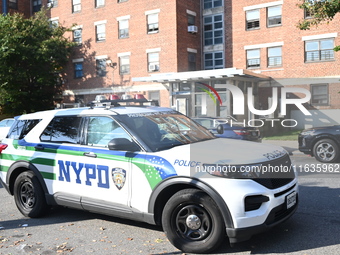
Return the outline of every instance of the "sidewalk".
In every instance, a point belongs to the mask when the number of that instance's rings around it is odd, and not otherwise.
[[[303,153],[298,150],[298,141],[292,141],[274,140],[262,140],[262,143],[272,144],[277,145],[282,147],[288,151],[290,155],[302,155],[305,153]]]

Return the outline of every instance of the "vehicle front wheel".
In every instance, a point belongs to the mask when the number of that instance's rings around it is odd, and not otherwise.
[[[47,212],[49,208],[46,202],[45,196],[43,190],[37,177],[32,171],[26,171],[19,174],[15,181],[14,186],[14,197],[16,205],[19,210],[24,216],[33,218],[43,216]]]
[[[336,162],[339,158],[339,148],[338,146],[333,140],[329,139],[322,139],[315,144],[313,148],[313,153],[316,159],[321,162],[326,163],[332,163]]]
[[[163,229],[171,243],[177,248],[184,252],[193,253],[207,253],[217,248],[225,238],[225,232],[224,223],[219,209],[210,196],[200,190],[192,189],[186,189],[178,192],[172,196],[166,204],[163,211],[162,220]]]

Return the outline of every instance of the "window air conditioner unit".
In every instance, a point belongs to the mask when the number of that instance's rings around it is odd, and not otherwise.
[[[53,6],[53,1],[47,3],[47,8],[52,8]]]
[[[198,31],[198,27],[196,26],[188,26],[188,32],[191,33],[197,33]]]
[[[149,64],[149,71],[157,71],[158,70],[158,66],[155,64]]]

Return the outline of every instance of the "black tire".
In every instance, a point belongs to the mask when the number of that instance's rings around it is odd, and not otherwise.
[[[171,243],[177,248],[187,253],[208,253],[219,247],[222,241],[225,240],[225,229],[223,220],[219,209],[214,201],[205,193],[199,190],[193,189],[186,189],[178,192],[171,197],[164,207],[162,218],[162,223],[163,229]]]
[[[47,213],[49,208],[46,202],[45,195],[38,179],[35,174],[31,171],[26,171],[19,174],[15,181],[14,186],[14,197],[16,205],[19,210],[24,216],[33,218],[40,217]]]
[[[315,144],[313,148],[313,154],[316,159],[321,162],[326,163],[332,163],[336,162],[339,158],[339,148],[338,146],[333,140],[329,139],[322,139]]]

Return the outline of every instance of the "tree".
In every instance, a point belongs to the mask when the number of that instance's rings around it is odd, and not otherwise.
[[[340,12],[340,0],[300,0],[303,2],[298,6],[303,9],[310,14],[311,18],[307,19],[305,19],[299,22],[298,27],[302,30],[306,30],[310,29],[311,26],[316,26],[324,22],[328,23],[331,22],[337,13]],[[340,46],[336,46],[333,50],[338,51],[340,50]]]
[[[15,115],[53,108],[54,104],[53,100],[56,96],[60,95],[61,91],[60,73],[67,62],[74,44],[64,37],[65,32],[71,30],[60,25],[52,25],[47,16],[45,11],[43,10],[28,19],[24,18],[23,15],[17,13],[12,15],[0,16],[0,107],[3,113],[11,114]]]

